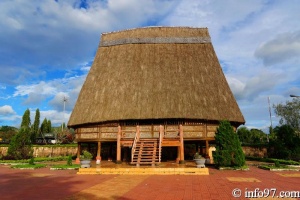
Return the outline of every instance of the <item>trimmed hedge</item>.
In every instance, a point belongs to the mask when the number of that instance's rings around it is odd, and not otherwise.
[[[215,163],[217,167],[240,167],[245,165],[245,156],[242,150],[242,148],[238,137],[234,130],[229,121],[223,120],[225,121],[221,121],[219,126],[215,135],[216,150],[213,155],[213,158]]]
[[[246,156],[246,160],[250,160],[263,162],[267,162],[272,163],[279,162],[279,164],[290,165],[300,165],[300,162],[295,161],[291,160],[276,159],[274,158],[262,158],[258,157]]]
[[[60,156],[58,157],[35,157],[34,160],[36,162],[44,162],[53,161],[51,162],[60,161],[65,161],[63,160],[67,161],[68,160],[68,156]],[[31,160],[29,159],[24,159],[20,160],[0,160],[0,163],[27,163]]]

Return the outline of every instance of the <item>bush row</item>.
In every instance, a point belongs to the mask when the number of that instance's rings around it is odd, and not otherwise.
[[[279,162],[280,164],[291,165],[300,165],[300,162],[295,161],[291,160],[276,159],[274,158],[263,158],[250,156],[246,156],[246,160],[250,160],[263,162],[267,162],[272,163]]]

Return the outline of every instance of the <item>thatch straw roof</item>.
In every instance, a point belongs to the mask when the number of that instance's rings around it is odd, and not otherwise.
[[[207,28],[173,27],[149,27],[102,34],[101,41],[91,69],[82,88],[68,124],[72,126],[109,121],[151,119],[180,119],[227,120],[241,124],[245,121],[226,80],[212,45]]]

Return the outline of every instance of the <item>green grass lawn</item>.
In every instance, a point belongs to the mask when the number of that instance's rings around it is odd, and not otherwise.
[[[11,166],[11,168],[16,169],[36,169],[45,167],[49,166],[49,163],[44,163],[47,162],[54,163],[60,161],[68,161],[68,156],[60,156],[58,157],[46,157],[48,158],[38,157],[33,159],[31,165],[30,163],[31,159],[13,160],[0,160],[0,164],[12,165]],[[50,167],[53,169],[77,169],[81,166],[77,164],[68,165],[67,162],[65,163],[67,164],[62,164],[61,163],[59,164],[50,164]]]
[[[299,171],[299,168],[287,166],[288,165],[281,165],[277,166],[273,165],[259,165],[258,168],[266,170],[275,171],[286,171],[284,170],[288,171],[290,170],[293,171]]]
[[[80,167],[80,165],[78,164],[66,165],[68,164],[62,164],[58,165],[54,165],[50,167],[52,168],[49,169],[54,170],[58,170],[73,169],[79,169]]]
[[[11,165],[11,168],[16,169],[36,169],[46,167],[46,164],[18,164],[16,165]]]
[[[63,161],[68,159],[68,156],[60,156],[56,157],[38,157],[34,158],[34,162],[50,162]],[[0,164],[4,164],[8,163],[6,164],[15,163],[28,163],[30,159],[23,159],[21,160],[0,160]]]
[[[249,170],[249,167],[246,165],[240,167],[234,166],[236,167],[219,167],[219,170]]]

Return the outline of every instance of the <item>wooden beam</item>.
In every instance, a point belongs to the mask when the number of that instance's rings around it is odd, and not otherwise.
[[[121,164],[122,163],[121,158],[121,127],[119,124],[118,128],[117,141],[117,155],[116,162],[117,164]]]
[[[209,155],[209,142],[210,141],[206,140],[206,155]]]
[[[81,148],[81,144],[82,143],[78,142],[77,155],[77,157],[75,163],[79,164],[80,162],[80,154]]]
[[[185,163],[184,160],[184,147],[183,132],[183,128],[182,124],[179,125],[180,141],[180,159],[179,164],[183,164]]]
[[[179,146],[180,147],[181,146],[181,142],[177,140],[178,141],[171,141],[165,140],[162,142],[162,146],[166,147],[169,146]]]
[[[97,155],[96,160],[96,164],[100,164],[101,158],[101,143],[99,140],[98,142]]]
[[[180,149],[181,149],[179,145],[177,148],[177,154],[176,163],[179,164],[180,158]]]

